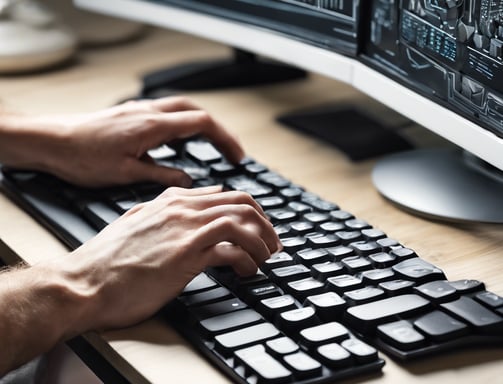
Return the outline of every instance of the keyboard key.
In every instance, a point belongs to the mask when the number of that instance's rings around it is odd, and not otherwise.
[[[264,210],[280,208],[284,206],[286,203],[285,199],[282,198],[278,196],[271,196],[269,197],[265,197],[256,199],[256,201]]]
[[[355,306],[348,309],[346,313],[347,319],[352,326],[363,332],[371,332],[377,325],[389,322],[396,316],[407,317],[426,311],[431,305],[429,301],[415,294],[406,294],[392,297],[365,304]]]
[[[366,258],[358,256],[352,256],[342,259],[341,263],[346,269],[350,274],[355,274],[362,271],[367,270],[372,268],[370,261]]]
[[[297,218],[297,213],[288,209],[278,208],[280,209],[275,209],[266,211],[266,213],[270,220],[274,225],[287,222],[291,222]]]
[[[415,287],[415,291],[426,298],[431,300],[436,303],[451,301],[458,298],[457,290],[451,285],[445,281],[439,281],[434,281]]]
[[[219,352],[226,356],[228,356],[235,350],[247,347],[253,344],[277,337],[281,334],[276,327],[269,323],[263,323],[255,325],[215,336],[215,349]]]
[[[291,382],[292,374],[288,369],[272,356],[265,352],[265,348],[261,345],[259,345],[236,351],[235,354],[236,359],[247,368],[246,372],[257,377],[257,384],[274,383],[278,383],[278,384]]]
[[[503,332],[503,317],[491,311],[477,302],[470,298],[462,296],[456,301],[441,304],[441,307],[449,313],[466,322],[473,326],[478,332],[487,333],[499,333]]]
[[[189,282],[183,290],[183,294],[189,294],[198,292],[212,288],[216,288],[218,286],[216,282],[212,279],[205,273],[201,273],[198,275]]]
[[[288,337],[281,337],[276,339],[270,340],[265,343],[267,351],[274,356],[284,355],[296,352],[299,350],[299,345]]]
[[[334,210],[338,209],[337,205],[333,203],[317,198],[313,198],[312,196],[305,192],[304,191],[301,201],[312,206],[314,208],[320,211],[327,212],[327,213]]]
[[[281,239],[281,240],[283,247],[283,251],[292,254],[306,247],[307,241],[307,239],[303,237],[297,236],[296,237],[284,238]]]
[[[274,284],[269,282],[269,283],[256,286],[248,287],[245,292],[242,296],[246,302],[253,306],[256,303],[261,300],[277,296],[281,296],[281,292],[278,286]]]
[[[219,162],[223,158],[221,154],[211,143],[203,141],[190,141],[186,143],[185,148],[186,154],[191,158],[197,162],[203,165],[215,162]]]
[[[380,239],[386,238],[386,234],[382,231],[378,229],[374,228],[369,228],[371,229],[364,229],[361,231],[364,238],[368,241],[376,241]]]
[[[451,281],[448,283],[455,288],[460,294],[466,294],[481,291],[485,289],[485,284],[477,280],[473,280],[463,279],[465,280]]]
[[[381,282],[393,280],[395,277],[394,271],[390,267],[385,269],[374,269],[361,272],[359,275],[362,279],[365,285],[370,285],[375,286],[381,283]]]
[[[386,282],[379,283],[379,287],[386,291],[388,296],[395,296],[404,294],[412,292],[412,288],[415,286],[414,282],[406,280],[402,280],[398,279],[399,280],[384,281]]]
[[[222,314],[236,311],[247,308],[246,304],[240,300],[236,298],[232,298],[218,302],[205,305],[197,307],[191,307],[190,310],[194,317],[201,320],[217,316]]]
[[[342,221],[344,222],[353,218],[354,216],[350,213],[346,211],[342,210],[335,210],[330,212],[330,216],[335,220],[338,221]]]
[[[106,204],[102,202],[92,202],[87,204],[84,208],[82,213],[97,230],[101,230],[114,221],[120,217],[120,214],[114,210]]]
[[[343,258],[355,255],[355,253],[354,249],[346,246],[337,246],[335,247],[327,248],[327,251],[333,256],[335,261],[341,261]]]
[[[260,268],[264,273],[269,273],[273,269],[293,265],[294,263],[292,256],[291,256],[285,252],[281,252],[274,254],[261,265]]]
[[[337,231],[335,234],[341,241],[343,245],[347,245],[363,239],[363,237],[360,231]]]
[[[309,233],[314,231],[315,229],[315,225],[309,222],[305,221],[297,221],[290,223],[290,227],[292,234],[299,236],[301,236]]]
[[[377,360],[378,357],[376,349],[361,341],[355,338],[351,338],[346,340],[342,341],[341,346],[349,351],[356,360],[360,363],[369,363],[373,361]]]
[[[235,166],[229,163],[225,162],[219,162],[221,163],[212,164],[210,167],[210,176],[215,177],[221,178],[235,175],[239,172],[238,171]]]
[[[300,340],[303,345],[310,349],[313,349],[323,344],[334,342],[340,342],[345,339],[349,338],[349,332],[346,327],[341,324],[337,322],[331,322],[304,329],[300,331]]]
[[[422,316],[414,321],[414,326],[435,341],[445,341],[463,336],[469,332],[469,328],[465,323],[461,322],[442,312],[437,310]]]
[[[321,281],[325,281],[327,278],[339,275],[345,273],[345,271],[341,263],[339,263],[328,261],[328,262],[317,264],[312,265],[311,269],[311,273],[313,277]]]
[[[434,280],[444,280],[445,276],[443,272],[438,268],[431,264],[421,259],[416,257],[416,258],[409,259],[401,262],[392,267],[396,274],[402,278],[416,282],[418,284],[426,283],[426,282]]]
[[[490,308],[495,309],[498,307],[502,307],[503,305],[503,297],[502,297],[491,292],[484,291],[479,293],[474,298],[482,304]]]
[[[322,367],[320,363],[305,353],[301,351],[293,354],[284,356],[283,359],[289,369],[291,369],[296,377],[303,379],[315,376],[319,376],[322,371]]]
[[[395,239],[389,238],[385,237],[387,238],[383,238],[376,241],[382,248],[385,252],[388,252],[395,248],[400,247],[400,244]]]
[[[397,248],[390,251],[390,254],[395,257],[397,261],[401,261],[412,258],[416,258],[417,254],[412,250],[408,248],[402,247],[398,248]]]
[[[381,248],[376,242],[372,241],[355,241],[357,242],[352,242],[348,245],[355,250],[357,254],[363,256],[367,256],[381,251]]]
[[[338,231],[341,231],[345,229],[345,227],[343,223],[330,221],[329,222],[325,222],[319,225],[319,229],[325,233],[330,233],[332,234]]]
[[[324,292],[324,283],[317,280],[311,277],[305,279],[293,281],[287,284],[286,289],[292,296],[297,298],[300,301],[302,301],[309,296],[315,295]]]
[[[288,208],[296,212],[300,215],[304,214],[308,212],[312,211],[313,208],[310,206],[300,202],[296,201],[292,201],[287,204]]]
[[[346,349],[336,343],[331,343],[319,347],[317,350],[317,355],[322,363],[327,366],[333,369],[341,369],[345,368],[350,367],[353,363],[350,352]]]
[[[377,327],[379,337],[380,337],[391,345],[402,350],[407,350],[416,349],[426,344],[426,339],[422,334],[415,330],[410,322],[403,320],[381,325]]]
[[[315,264],[322,263],[330,260],[331,258],[328,252],[324,249],[307,249],[298,251],[294,259],[299,263],[309,266]]]
[[[297,309],[294,298],[290,295],[283,295],[281,296],[273,297],[266,299],[260,301],[257,306],[257,310],[266,317],[271,319],[283,312],[295,309]]]
[[[308,238],[308,246],[314,248],[320,248],[333,247],[339,244],[340,244],[340,240],[337,236],[330,234],[316,234],[318,235],[311,236],[307,236]]]
[[[246,164],[245,167],[245,172],[252,176],[256,176],[261,173],[269,171],[267,170],[269,169],[265,166],[261,164],[252,162],[253,163]]]
[[[312,306],[315,310],[316,313],[319,318],[326,322],[340,319],[343,311],[346,308],[347,304],[345,300],[335,292],[328,292],[321,294],[307,297],[307,298],[304,304]]]
[[[257,177],[257,181],[258,181],[271,187],[273,187],[277,189],[282,189],[290,186],[291,183],[288,180],[276,173],[272,172],[268,172],[260,173]]]
[[[217,301],[221,301],[229,298],[232,296],[231,292],[226,288],[222,287],[218,287],[213,289],[207,290],[202,292],[189,295],[183,295],[178,298],[184,305],[189,306],[193,306],[207,304]]]
[[[353,230],[357,230],[370,229],[371,227],[366,221],[359,219],[349,219],[351,220],[346,220],[345,223],[346,227]]]
[[[285,284],[290,281],[298,280],[310,277],[310,270],[306,266],[299,264],[294,265],[278,268],[271,270],[270,277],[273,280],[279,283],[279,284],[283,283]]]
[[[395,262],[396,258],[388,253],[382,252],[378,252],[380,253],[375,253],[368,256],[369,259],[376,268],[387,268],[395,264]]]
[[[309,212],[304,215],[304,219],[314,224],[319,224],[327,221],[331,218],[330,217],[328,213],[314,212]]]
[[[245,309],[213,317],[202,320],[199,324],[200,328],[204,334],[208,336],[231,331],[251,325],[263,322],[262,316],[252,309]]]
[[[298,187],[286,187],[288,188],[284,188],[279,191],[279,195],[290,201],[292,200],[296,200],[301,197],[303,191],[304,190]]]
[[[147,152],[150,157],[155,160],[165,159],[174,157],[177,155],[176,150],[175,150],[167,145],[164,144],[160,146],[159,147],[148,150]]]
[[[328,278],[326,282],[326,289],[329,291],[333,291],[337,293],[342,294],[347,291],[358,289],[363,287],[362,280],[355,276],[344,274],[346,275],[342,275]]]
[[[320,321],[316,315],[314,308],[310,307],[305,307],[284,312],[280,314],[277,319],[277,323],[278,327],[284,331],[288,335],[295,335],[303,329],[313,326],[318,325]]]
[[[385,297],[385,292],[381,289],[369,286],[368,286],[355,290],[346,292],[343,297],[347,301],[350,306],[358,305],[362,304],[381,299]]]

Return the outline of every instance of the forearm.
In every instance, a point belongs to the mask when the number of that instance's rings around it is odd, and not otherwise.
[[[55,126],[53,122],[44,121],[44,117],[33,117],[25,115],[0,111],[0,163],[4,165],[25,169],[48,170],[52,167],[51,160],[54,153],[64,149],[63,146],[64,136],[67,131],[60,126]]]
[[[84,329],[79,329],[80,319],[86,309],[86,299],[69,282],[65,277],[49,267],[33,267],[4,272],[0,276],[0,311],[2,319],[0,323],[0,338],[2,345],[0,349],[0,377],[10,370],[49,350],[58,342],[79,334]]]

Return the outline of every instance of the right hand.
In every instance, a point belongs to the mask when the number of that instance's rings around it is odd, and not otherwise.
[[[207,187],[198,189],[170,188],[153,201],[136,206],[89,241],[66,257],[53,261],[59,269],[63,271],[71,286],[76,288],[86,302],[73,329],[69,330],[68,337],[89,330],[122,327],[134,324],[152,315],[161,307],[180,293],[187,283],[208,266],[230,265],[241,276],[256,274],[258,266],[281,248],[281,244],[271,224],[260,207],[248,194],[234,191],[222,192],[220,187]]]

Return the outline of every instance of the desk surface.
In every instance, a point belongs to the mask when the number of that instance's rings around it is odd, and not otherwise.
[[[312,76],[308,79],[287,84],[244,89],[190,94],[193,98],[240,138],[248,154],[297,183],[364,219],[415,250],[420,256],[442,268],[450,279],[471,278],[484,281],[490,290],[503,295],[503,239],[501,226],[479,225],[447,225],[424,220],[400,211],[382,198],[372,186],[370,177],[373,161],[352,163],[334,148],[280,126],[274,119],[278,114],[304,107],[330,102],[351,102],[371,110],[390,120],[400,121],[401,117],[394,115],[350,87],[319,76]],[[183,61],[229,54],[228,50],[218,45],[176,33],[153,29],[145,38],[126,45],[81,51],[73,64],[57,71],[26,76],[0,77],[0,99],[6,107],[32,113],[71,112],[89,111],[108,106],[136,93],[139,87],[139,77],[146,72]],[[160,319],[154,318],[132,328],[99,334],[89,333],[84,336],[95,349],[133,383],[164,383],[169,378],[178,383],[228,383],[227,379],[202,358],[179,336]],[[382,376],[359,379],[353,382],[376,383],[414,383],[418,382],[469,383],[479,382],[494,383],[503,381],[503,348],[466,351],[400,366],[387,357]],[[6,198],[0,194],[0,237],[20,258],[32,264],[66,252],[65,247],[43,228]],[[429,136],[420,130],[418,137]]]

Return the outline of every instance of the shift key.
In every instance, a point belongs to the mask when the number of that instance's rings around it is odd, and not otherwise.
[[[407,294],[388,298],[365,304],[355,306],[348,309],[346,313],[347,324],[351,327],[353,327],[364,333],[372,333],[378,325],[395,320],[398,317],[407,317],[424,312],[430,305],[429,301],[415,294]]]
[[[248,347],[259,342],[268,340],[278,336],[280,333],[276,327],[270,323],[262,323],[219,335],[215,337],[215,349],[223,355],[228,356],[235,350]]]

